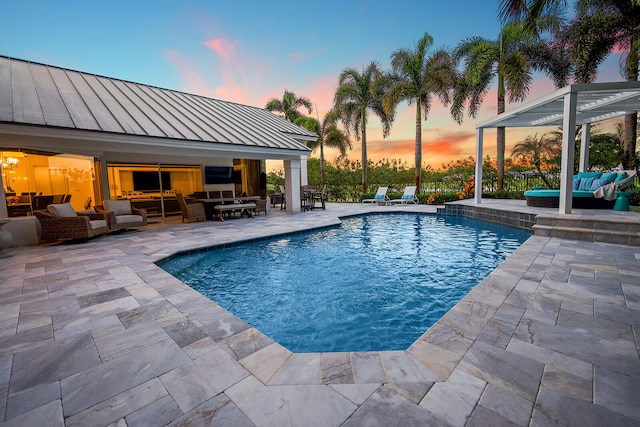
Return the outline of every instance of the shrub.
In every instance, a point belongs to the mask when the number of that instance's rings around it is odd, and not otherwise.
[[[629,197],[630,206],[631,205],[636,206],[640,206],[640,187],[636,186],[635,186],[628,191],[632,191],[632,193]]]

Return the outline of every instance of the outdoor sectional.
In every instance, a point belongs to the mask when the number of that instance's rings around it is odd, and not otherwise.
[[[572,204],[572,208],[593,209],[610,209],[614,207],[616,196],[615,192],[622,190],[632,185],[635,178],[635,171],[623,171],[606,173],[598,172],[581,172],[573,177]],[[555,208],[559,207],[559,203],[560,189],[535,189],[529,190],[524,193],[528,206]]]

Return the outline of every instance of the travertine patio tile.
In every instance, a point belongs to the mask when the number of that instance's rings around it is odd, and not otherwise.
[[[255,376],[261,381],[266,384],[279,369],[286,360],[290,357],[292,353],[284,347],[275,342],[240,360],[240,363]]]
[[[508,351],[553,367],[587,380],[592,381],[593,377],[593,364],[555,351],[519,340],[514,338],[510,342],[507,348]]]
[[[94,342],[102,361],[105,362],[136,352],[141,348],[160,342],[169,338],[166,332],[160,326],[153,322],[150,322],[127,329],[116,327],[101,328],[100,330],[93,334]]]
[[[446,382],[436,382],[431,388],[424,398],[419,405],[432,413],[452,424],[458,426],[463,426],[477,403],[486,385],[486,382],[467,373],[457,369],[452,372]]]
[[[77,298],[80,307],[82,308],[115,300],[122,298],[130,297],[132,295],[124,288],[122,287],[111,290],[98,292],[97,293],[81,296]]]
[[[219,341],[223,339],[234,335],[250,328],[250,326],[242,320],[228,312],[219,310],[213,318],[204,323],[195,319],[194,323],[199,324],[207,334],[216,341]]]
[[[547,365],[544,370],[541,387],[544,387],[562,392],[571,396],[589,401],[593,401],[593,380],[588,378],[581,377],[570,373],[564,370]]]
[[[518,425],[488,409],[482,406],[478,405],[469,418],[464,427],[484,427],[488,426],[495,427],[517,427]]]
[[[420,363],[406,351],[387,351],[378,353],[384,369],[387,381],[393,383],[412,383],[410,382],[427,383],[438,381],[438,376]]]
[[[322,384],[354,384],[353,371],[349,353],[322,353],[321,362],[321,366]]]
[[[591,336],[586,329],[570,329],[534,321],[522,322],[513,337],[539,346],[593,364],[597,364],[603,360],[602,355],[607,353],[607,366],[612,369],[640,376],[640,363],[635,343],[625,340],[608,339],[596,336]]]
[[[170,396],[167,395],[134,412],[126,417],[126,427],[143,427],[151,425],[163,426],[182,416],[182,413]]]
[[[317,385],[321,384],[321,353],[293,353],[281,366],[269,381],[268,385],[292,385],[296,384]]]
[[[0,424],[3,427],[40,427],[44,426],[51,427],[64,427],[62,405],[60,400],[56,400],[43,406],[34,409],[9,420],[4,423]]]
[[[160,301],[164,298],[152,287],[145,283],[140,283],[133,285],[127,286],[126,289],[141,305],[144,305]]]
[[[384,383],[387,379],[378,352],[367,352],[365,353],[351,353],[351,360],[355,384]]]
[[[496,414],[518,425],[524,426],[528,424],[533,408],[533,402],[518,396],[507,390],[492,384],[488,384],[481,396],[478,404]]]
[[[80,334],[102,328],[110,328],[114,327],[122,329],[123,328],[122,324],[116,315],[112,313],[112,315],[102,317],[102,316],[95,318],[91,316],[73,316],[63,315],[63,318],[54,317],[53,321],[54,333],[56,339],[65,339]]]
[[[129,328],[139,324],[158,320],[173,315],[176,319],[180,319],[181,317],[180,313],[169,303],[165,300],[143,306],[136,307],[126,310],[117,313],[119,319],[126,328]]]
[[[208,336],[187,346],[183,347],[183,351],[188,354],[190,358],[194,360],[212,351],[219,349],[220,345],[216,343],[213,339]]]
[[[638,404],[638,397],[640,394],[640,377],[627,375],[596,365],[594,373],[594,393],[593,400],[595,404],[603,406],[634,419],[640,424],[640,407]]]
[[[640,311],[629,308],[631,307],[613,305],[598,301],[594,303],[595,317],[609,320],[620,324],[624,324],[636,327],[640,327]]]
[[[10,395],[6,403],[6,419],[10,419],[60,399],[61,398],[59,382],[57,381],[51,383],[38,386],[28,389],[26,391],[16,394]]]
[[[631,326],[626,323],[621,323],[602,318],[598,318],[593,316],[566,310],[561,310],[558,317],[557,325],[569,329],[581,329],[588,328],[590,335],[599,337],[605,339],[625,341],[633,341]]]
[[[234,403],[227,398],[224,394],[220,394],[197,407],[168,425],[170,427],[186,426],[195,427],[223,426],[246,427],[251,427],[255,426],[237,407]]]
[[[21,319],[28,320],[35,318],[40,318],[52,315],[59,312],[64,312],[73,311],[79,308],[77,298],[70,296],[64,296],[57,298],[51,298],[34,302],[26,302],[20,305],[20,315]]]
[[[15,354],[12,368],[10,392],[14,394],[37,386],[51,383],[99,364],[99,357],[90,335],[88,333],[67,339],[32,346],[25,351]]]
[[[484,342],[493,346],[505,349],[509,343],[514,332],[517,326],[512,324],[503,322],[495,319],[492,319],[487,325],[487,326],[478,337],[477,340]]]
[[[196,360],[178,367],[159,377],[165,387],[182,412],[186,413],[230,387],[250,374],[242,367],[221,348],[208,353]]]
[[[219,344],[238,360],[242,359],[252,354],[273,343],[273,340],[254,328],[249,328],[221,340]]]
[[[347,427],[354,427],[367,425],[376,426],[393,426],[420,427],[433,425],[434,426],[450,426],[451,424],[428,410],[409,401],[394,393],[390,390],[384,387],[380,387],[369,399],[358,408],[355,412],[342,426]]]
[[[284,385],[265,386],[254,377],[250,376],[224,392],[250,420],[257,426],[340,426],[358,407],[341,395],[327,386],[318,385],[314,386]]]
[[[544,365],[538,362],[518,356],[513,353],[500,349],[478,341],[472,347],[459,364],[460,369],[476,377],[509,390],[515,394],[529,400],[533,401],[537,393],[541,379]]]
[[[413,344],[407,351],[430,371],[436,375],[438,380],[443,381],[447,378],[462,358],[463,355],[445,349],[439,346],[431,344],[421,338]]]
[[[164,331],[181,347],[187,346],[208,336],[201,328],[188,319],[183,321],[168,325],[163,327]]]
[[[558,391],[542,387],[538,395],[535,405],[530,426],[549,426],[566,424],[569,420],[573,425],[588,427],[614,426],[619,427],[629,427],[638,425],[638,421],[620,414],[602,406],[593,404],[585,400],[572,397]]]
[[[71,416],[154,378],[190,361],[188,357],[170,338],[152,345],[144,347],[134,354],[117,358],[109,362],[103,363],[61,380],[62,396],[65,416]]]
[[[348,399],[348,400],[357,405],[360,405],[366,401],[380,386],[379,384],[330,384],[329,387]]]

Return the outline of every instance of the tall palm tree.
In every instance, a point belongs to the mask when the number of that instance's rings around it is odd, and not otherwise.
[[[621,62],[622,73],[628,81],[637,81],[639,74],[640,22],[640,5],[637,1],[621,0],[576,0],[576,17],[566,28],[563,34],[563,41],[569,48],[570,57],[575,63],[575,77],[577,82],[584,83],[594,81],[597,75],[598,66],[603,62],[607,55],[617,49],[627,52]],[[634,167],[636,147],[637,127],[637,113],[625,115],[624,124],[624,145],[622,163],[626,170]]]
[[[320,155],[321,179],[322,188],[325,184],[325,165],[324,148],[326,147],[338,149],[343,157],[346,153],[347,149],[352,149],[352,145],[347,133],[338,128],[337,123],[339,119],[339,114],[334,110],[330,110],[321,121],[310,117],[302,116],[295,120],[295,124],[299,125],[312,132],[318,135],[318,139],[313,142],[308,142],[307,145],[313,150],[319,147]]]
[[[382,105],[382,100],[389,79],[380,71],[378,62],[373,61],[361,72],[354,68],[346,68],[340,74],[337,88],[334,99],[334,108],[340,116],[348,134],[354,132],[357,140],[362,140],[362,192],[366,194],[367,184],[367,151],[366,128],[369,111],[375,114],[380,118],[383,129],[383,137],[388,136],[394,117],[387,114]]]
[[[561,148],[561,143],[556,139],[547,137],[543,134],[539,139],[537,135],[533,136],[527,136],[524,141],[517,143],[512,150],[512,156],[521,158],[529,161],[535,168],[539,176],[549,188],[553,186],[548,180],[542,170],[542,166],[550,164],[552,159],[557,156]]]
[[[309,114],[312,112],[312,103],[307,97],[298,97],[292,92],[285,89],[282,100],[274,98],[268,101],[265,107],[269,111],[282,113],[285,119],[292,122],[301,115],[298,111],[299,108],[303,107],[307,110]]]
[[[505,110],[507,92],[510,102],[524,101],[528,93],[534,71],[545,71],[552,79],[556,87],[565,86],[570,70],[570,65],[563,50],[554,49],[554,45],[543,39],[538,31],[528,31],[522,21],[506,23],[496,40],[474,37],[462,41],[457,47],[454,55],[458,59],[464,59],[465,67],[459,93],[452,107],[452,115],[457,118],[464,108],[464,103],[468,101],[469,116],[475,117],[486,93],[496,76],[497,78],[497,112],[501,115]],[[497,158],[498,190],[504,190],[505,127],[497,127]],[[558,30],[560,25],[560,20],[552,17],[545,17],[544,21],[539,21],[539,29]]]
[[[527,27],[531,28],[535,26],[535,22],[546,12],[554,13],[567,7],[567,0],[500,0],[498,16],[504,22],[519,20],[524,18],[526,22]]]
[[[428,50],[433,44],[433,38],[426,32],[413,49],[399,49],[391,54],[391,64],[393,68],[393,73],[390,85],[383,99],[383,104],[389,116],[395,116],[394,110],[400,102],[407,101],[410,106],[416,104],[415,163],[415,175],[414,180],[419,192],[421,188],[422,156],[422,119],[427,120],[433,96],[437,95],[446,107],[453,99],[452,94],[457,78],[456,68],[453,58],[443,49],[439,49],[428,56]]]

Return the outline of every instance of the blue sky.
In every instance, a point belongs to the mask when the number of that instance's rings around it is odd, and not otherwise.
[[[384,69],[389,69],[389,56],[397,48],[411,48],[426,31],[434,38],[434,47],[452,47],[469,36],[497,37],[499,30],[496,2],[471,0],[442,2],[433,0],[380,2],[374,1],[329,1],[314,3],[283,1],[189,1],[143,0],[115,1],[21,0],[3,3],[3,23],[0,27],[0,54],[18,58],[261,107],[272,97],[280,98],[285,88],[314,101],[321,116],[330,108],[339,73],[346,67],[361,68],[376,59]],[[427,122],[423,124],[423,162],[438,168],[442,163],[475,154],[473,123],[495,115],[495,95],[488,93],[478,119],[466,118],[462,127],[453,122],[445,109],[435,100]],[[378,122],[371,118],[368,135],[369,159],[402,158],[412,165],[415,124],[413,108],[401,107],[389,138],[383,140]],[[529,99],[540,97],[554,88],[542,77],[534,83]],[[621,80],[616,59],[607,62],[601,72],[611,80]],[[354,160],[360,158],[359,146],[354,140],[354,149],[348,156]],[[485,152],[493,154],[489,144]],[[518,137],[508,142],[515,145]]]

